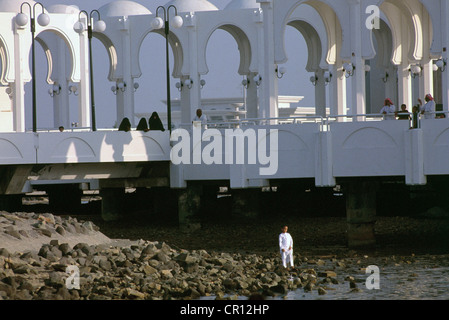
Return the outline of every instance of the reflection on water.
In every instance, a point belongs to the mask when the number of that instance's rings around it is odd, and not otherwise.
[[[362,259],[355,260],[344,269],[336,269],[338,284],[323,284],[318,281],[313,291],[306,291],[302,288],[289,292],[285,295],[280,295],[273,297],[267,297],[267,300],[445,300],[449,299],[449,256],[445,255],[431,255],[400,259],[394,257]],[[368,290],[365,283],[370,274],[365,274],[365,268],[369,265],[377,265],[380,270],[380,289]],[[350,287],[350,283],[346,277],[352,276],[357,288]],[[317,289],[319,287],[326,289],[326,294],[320,295]],[[214,300],[215,296],[201,297],[201,300]],[[331,261],[327,261],[323,269],[334,265]],[[248,299],[242,296],[234,297],[240,300]]]
[[[378,261],[380,270],[380,289],[376,290],[371,290],[367,289],[365,282],[368,276],[359,270],[358,274],[352,274],[356,282],[357,290],[350,289],[349,282],[343,279],[344,275],[342,275],[338,278],[339,284],[326,286],[327,295],[319,295],[317,289],[306,293],[302,288],[288,293],[285,297],[276,297],[273,299],[302,300],[435,300],[444,300],[449,299],[449,261],[447,257],[437,259],[433,256],[417,258],[412,262],[398,264],[394,263],[385,264],[384,261]]]

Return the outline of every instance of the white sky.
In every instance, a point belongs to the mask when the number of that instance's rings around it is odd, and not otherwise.
[[[209,73],[201,78],[206,79],[206,84],[202,91],[202,96],[207,98],[222,97],[243,97],[243,89],[241,83],[242,78],[237,72],[239,61],[239,54],[235,40],[226,31],[218,30],[210,38],[207,50],[207,57]],[[166,99],[165,56],[165,39],[160,35],[150,33],[142,44],[140,62],[142,77],[135,80],[141,85],[135,94],[135,112],[142,112],[165,111],[165,105],[160,101]],[[285,65],[287,72],[279,83],[279,95],[305,96],[300,106],[314,106],[314,88],[309,81],[310,75],[305,69],[307,61],[307,49],[304,39],[300,33],[289,26],[286,31],[286,50],[289,60]],[[107,79],[109,61],[107,57],[106,50],[98,40],[93,38],[95,96],[97,128],[105,128],[114,126],[116,121],[115,97],[110,88],[114,84]],[[46,68],[38,68],[36,76],[37,82],[38,128],[45,128],[53,127],[52,99],[47,92],[50,87],[46,82]],[[75,0],[71,1],[53,0],[42,0],[41,3],[45,6],[56,4],[73,4],[86,11],[97,9],[114,0]],[[165,5],[170,0],[156,0],[150,1],[134,0],[146,7],[153,13],[159,5]],[[46,61],[42,48],[37,44],[36,49],[36,65],[46,66]],[[70,121],[77,121],[77,99],[72,97],[70,101],[71,115]],[[179,80],[171,78],[171,99],[179,99],[179,93],[174,84]],[[209,0],[221,10],[225,7],[231,0]],[[26,84],[26,107],[31,106],[31,84]],[[31,128],[31,112],[27,112],[26,128]],[[151,52],[151,59],[144,52]],[[169,69],[172,71],[173,63]]]

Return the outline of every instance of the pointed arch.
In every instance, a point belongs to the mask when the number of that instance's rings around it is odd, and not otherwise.
[[[284,41],[278,39],[284,39],[285,31],[286,26],[290,23],[294,11],[301,5],[307,5],[313,8],[321,18],[320,22],[324,27],[325,33],[326,34],[320,37],[321,41],[323,59],[323,63],[328,64],[336,64],[339,59],[343,35],[342,34],[342,27],[335,11],[330,5],[322,1],[303,0],[305,1],[290,1],[281,7],[276,7],[275,22],[275,42],[280,41]],[[275,57],[276,63],[285,63],[287,59],[287,56],[285,52],[285,43],[276,43],[275,50]],[[314,27],[315,31],[317,30],[317,22],[309,22],[310,25]]]
[[[53,62],[51,50],[52,48],[49,41],[53,41],[52,37],[56,37],[63,40],[68,50],[70,58],[71,64],[71,68],[70,77],[71,81],[75,81],[80,78],[80,68],[77,57],[79,57],[79,53],[76,52],[75,47],[71,38],[67,33],[56,27],[51,26],[44,29],[36,35],[36,40],[42,47],[44,51],[47,58],[48,63],[47,76],[47,82],[52,83],[51,77],[53,68]]]
[[[382,19],[380,21],[380,27],[378,30],[374,28],[373,33],[375,38],[378,45],[378,49],[376,53],[378,62],[378,68],[388,68],[392,62],[393,50],[393,37],[392,32],[388,24]]]
[[[326,60],[323,56],[323,50],[321,40],[319,35],[315,28],[309,23],[303,20],[293,20],[287,23],[287,25],[291,26],[301,33],[305,40],[307,45],[308,51],[308,59],[306,69],[309,72],[317,72],[320,68],[320,64],[322,60]]]
[[[433,28],[431,24],[426,23],[430,18],[429,14],[424,5],[417,0],[385,0],[380,7],[387,18],[391,27],[393,38],[393,49],[394,47],[393,62],[396,64],[400,64],[405,56],[403,49],[404,36],[403,28],[407,29],[407,36],[409,40],[409,46],[407,49],[407,56],[410,61],[418,61],[424,58],[429,58],[424,56],[429,53],[433,37]],[[402,24],[404,19],[406,27]]]
[[[217,30],[222,30],[228,32],[235,40],[237,44],[240,55],[240,61],[238,71],[239,75],[247,75],[252,71],[250,71],[252,60],[252,53],[251,44],[249,39],[246,33],[239,27],[234,24],[230,23],[223,23],[213,28],[212,28],[206,38],[204,51],[202,49],[206,70],[205,74],[209,70],[207,66],[206,51],[209,41],[213,33]]]
[[[175,32],[171,31],[168,36],[168,42],[173,54],[174,64],[172,72],[172,76],[176,78],[180,78],[182,74],[181,70],[183,66],[184,60],[183,46],[180,39]],[[137,43],[138,43],[137,58],[135,62],[137,66],[138,74],[132,75],[136,77],[141,77],[140,58],[139,60],[142,45],[146,37],[151,33],[161,34],[160,35],[165,38],[164,30],[160,29],[161,30],[151,29],[146,32],[142,33]]]
[[[117,53],[116,49],[111,39],[103,33],[95,33],[94,31],[93,36],[101,42],[105,48],[107,52],[109,60],[109,64],[110,68],[108,74],[108,80],[111,81],[115,81],[114,76],[117,66],[118,62]]]

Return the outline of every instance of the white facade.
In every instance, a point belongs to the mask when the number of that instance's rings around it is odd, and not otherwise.
[[[167,6],[175,4],[183,21],[182,28],[171,28],[168,39],[174,60],[171,72],[180,84],[180,99],[173,102],[173,122],[177,125],[190,124],[197,108],[201,107],[209,117],[236,117],[247,127],[279,130],[279,169],[272,177],[261,176],[258,166],[221,164],[205,165],[170,165],[170,187],[183,189],[190,180],[229,180],[232,188],[268,186],[268,179],[314,179],[317,186],[334,186],[337,178],[361,176],[403,176],[409,185],[425,185],[427,175],[448,174],[444,161],[449,154],[449,121],[440,119],[423,120],[419,129],[409,131],[409,123],[400,121],[367,121],[380,111],[384,98],[391,98],[396,106],[406,103],[408,110],[427,94],[433,94],[443,111],[449,111],[449,72],[446,68],[449,39],[449,4],[444,0],[234,0],[222,11],[206,0],[173,0]],[[44,131],[37,118],[37,132],[30,132],[24,122],[32,107],[25,104],[24,85],[32,80],[29,59],[32,42],[30,24],[19,23],[20,0],[0,0],[0,151],[0,165],[92,164],[91,176],[82,176],[78,168],[68,175],[65,167],[49,180],[106,179],[108,174],[96,176],[96,171],[116,162],[122,178],[137,178],[141,172],[126,170],[127,162],[132,169],[136,162],[160,161],[165,163],[170,161],[170,132],[117,132],[112,128],[91,133],[92,117],[88,30],[76,28],[80,18],[85,26],[88,22],[75,6],[60,5],[46,8],[51,22],[44,26],[36,24],[36,40],[44,49],[48,63],[47,82],[55,87],[53,102],[54,129]],[[157,13],[133,1],[113,1],[98,10],[107,28],[103,31],[94,30],[93,34],[105,47],[106,55],[95,58],[109,61],[108,80],[115,83],[116,103],[109,111],[116,114],[117,124],[126,116],[134,126],[137,118],[149,115],[136,113],[134,106],[134,85],[144,72],[139,65],[142,41],[151,33],[165,34],[163,29],[156,29],[152,23]],[[211,35],[218,29],[228,32],[236,40],[240,55],[238,73],[245,81],[245,99],[206,99],[202,97],[202,79],[209,71],[206,50]],[[291,26],[303,35],[308,49],[307,71],[314,73],[316,106],[310,110],[283,108],[285,101],[299,101],[292,97],[284,98],[278,94],[282,67],[288,60],[285,48],[285,28]],[[56,128],[60,125],[70,127],[68,98],[71,86],[77,86],[79,129],[61,133]],[[319,19],[300,15],[295,11],[301,6],[309,6]],[[315,120],[295,122],[298,115],[315,115]],[[103,92],[97,92],[96,98],[101,100]]]
[[[175,5],[184,22],[181,28],[171,28],[169,40],[174,59],[173,75],[181,83],[190,82],[189,87],[183,86],[180,102],[182,123],[188,123],[193,117],[196,109],[201,106],[201,78],[208,73],[206,49],[209,38],[215,30],[222,29],[232,35],[238,45],[240,56],[239,74],[248,79],[246,94],[247,118],[274,118],[279,116],[278,103],[278,81],[277,72],[288,59],[285,49],[285,26],[292,26],[303,35],[308,47],[307,72],[315,72],[317,79],[315,89],[316,115],[325,115],[326,107],[334,115],[375,113],[380,111],[382,99],[388,97],[397,105],[404,103],[411,109],[418,97],[422,98],[430,92],[445,111],[449,108],[449,72],[435,71],[437,59],[446,62],[449,39],[449,4],[444,0],[367,0],[355,1],[333,0],[233,0],[221,11],[210,0],[173,0],[165,6]],[[50,23],[45,28],[36,23],[36,41],[44,48],[49,64],[47,82],[54,85],[59,94],[54,96],[54,126],[63,125],[69,127],[68,106],[69,86],[76,85],[78,89],[78,111],[79,127],[91,126],[91,116],[87,32],[77,33],[73,28],[79,17],[79,8],[63,4],[45,8],[50,17]],[[107,26],[104,32],[94,32],[94,36],[104,44],[108,57],[95,57],[95,59],[108,59],[110,66],[108,81],[126,85],[127,90],[117,90],[116,104],[117,122],[128,116],[134,125],[135,118],[133,85],[142,74],[139,63],[141,43],[150,32],[164,33],[153,28],[151,23],[157,14],[142,5],[131,1],[113,1],[98,9]],[[26,132],[25,115],[30,109],[24,102],[24,84],[31,81],[29,59],[31,43],[30,23],[22,27],[15,22],[22,0],[0,0],[0,14],[2,22],[0,29],[1,73],[0,84],[0,132]],[[306,5],[314,9],[321,19],[310,19],[292,14],[298,7]],[[369,27],[370,20],[379,16],[381,21],[374,28]],[[352,64],[353,71],[350,76],[343,67]],[[414,66],[419,66],[417,76],[413,75]],[[87,24],[85,15],[81,15],[81,20]],[[368,63],[372,71],[366,72]],[[326,73],[329,82],[324,81]],[[24,13],[29,14],[26,6]]]

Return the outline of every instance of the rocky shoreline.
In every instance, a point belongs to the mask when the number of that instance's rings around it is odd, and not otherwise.
[[[97,224],[72,217],[62,217],[49,214],[17,213],[11,214],[0,211],[0,229],[3,237],[26,244],[35,243],[35,249],[13,246],[2,248],[7,243],[0,238],[0,300],[103,300],[130,299],[147,300],[198,299],[209,296],[215,299],[233,299],[282,297],[292,290],[299,289],[324,295],[335,285],[344,284],[352,295],[360,291],[358,276],[365,274],[365,268],[370,264],[371,254],[349,250],[337,242],[335,246],[321,247],[318,240],[314,251],[304,245],[312,240],[312,233],[318,238],[317,229],[303,232],[297,238],[298,247],[303,247],[295,253],[295,270],[286,270],[281,266],[275,242],[266,233],[256,237],[257,246],[251,243],[251,236],[261,232],[257,224],[244,224],[241,228],[228,226],[225,236],[210,225],[182,233],[176,228],[166,229],[162,227],[144,228],[147,241],[138,237],[145,234],[134,231],[133,236],[119,241],[114,237],[120,229],[110,226],[106,236],[99,231]],[[415,259],[413,255],[384,259],[396,263],[409,263]],[[66,283],[68,278],[74,278],[79,274],[79,289],[72,282]],[[321,232],[322,244],[326,244],[325,233]],[[332,230],[340,230],[335,219]],[[76,275],[69,274],[75,265]],[[242,237],[245,229],[249,237]],[[274,233],[279,230],[271,225]],[[221,248],[215,241],[223,243]],[[293,222],[291,229],[296,230]],[[322,229],[327,227],[321,222]],[[31,226],[27,230],[24,225]]]

